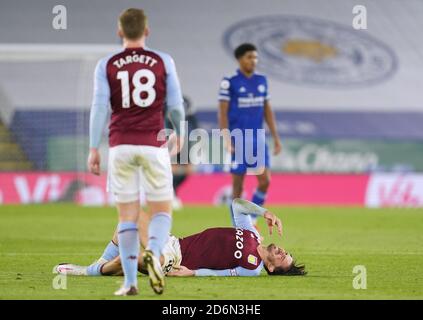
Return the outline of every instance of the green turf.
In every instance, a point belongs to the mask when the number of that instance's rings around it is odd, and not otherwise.
[[[423,210],[399,209],[374,210],[357,208],[272,208],[284,221],[284,237],[280,240],[266,235],[265,242],[278,241],[299,260],[306,263],[309,273],[306,277],[269,277],[265,275],[254,278],[168,278],[166,292],[161,296],[155,296],[148,286],[146,277],[140,276],[140,294],[136,299],[348,299],[423,299]],[[87,208],[70,205],[40,205],[36,206],[0,206],[0,299],[114,299],[112,294],[122,281],[121,277],[67,277],[67,290],[55,290],[52,286],[54,275],[51,270],[56,263],[65,262],[88,264],[98,257],[110,238],[116,222],[116,214],[114,208]],[[173,231],[178,236],[184,236],[211,226],[223,226],[228,224],[227,208],[189,207],[175,214]],[[364,265],[367,270],[367,290],[355,290],[352,285],[353,277],[352,269],[356,265]]]

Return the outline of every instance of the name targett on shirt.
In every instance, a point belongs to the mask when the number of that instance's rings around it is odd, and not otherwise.
[[[120,58],[113,62],[113,66],[114,64],[119,69],[126,65],[133,63],[140,63],[145,64],[151,67],[153,67],[157,62],[158,61],[150,56],[142,54],[131,54],[133,55],[128,55],[124,57]]]
[[[263,96],[251,96],[247,97],[238,97],[238,107],[240,108],[257,107],[261,107],[263,106],[265,101],[265,97]]]

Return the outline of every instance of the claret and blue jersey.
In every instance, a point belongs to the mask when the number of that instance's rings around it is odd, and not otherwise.
[[[230,131],[240,129],[244,134],[244,151],[245,149],[245,144],[252,144],[254,153],[260,153],[254,155],[259,157],[263,156],[265,158],[256,162],[264,163],[265,167],[269,167],[269,159],[267,147],[264,140],[264,135],[259,134],[259,129],[263,129],[264,113],[265,102],[270,98],[266,76],[255,73],[250,77],[245,76],[239,69],[235,75],[223,78],[220,85],[219,96],[219,101],[228,101],[229,105],[228,116],[228,126]],[[234,156],[233,154],[231,172],[240,174],[245,173],[246,168],[254,167],[258,164],[251,164],[250,161],[243,161],[243,163],[234,163]],[[265,153],[261,155],[258,146],[261,142],[265,147]],[[248,129],[252,129],[252,140],[245,134]]]
[[[95,70],[94,79],[94,92],[90,124],[90,146],[97,148],[100,143],[103,129],[109,118],[110,110],[111,116],[109,127],[109,143],[111,147],[122,144],[160,146],[165,142],[157,139],[159,133],[164,127],[163,109],[166,104],[168,110],[177,109],[183,114],[183,100],[179,81],[174,62],[170,55],[153,49],[140,47],[138,48],[127,48],[99,60]]]

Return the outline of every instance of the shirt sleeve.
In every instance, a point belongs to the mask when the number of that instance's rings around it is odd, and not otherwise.
[[[162,53],[160,55],[164,61],[167,75],[166,82],[166,95],[167,115],[170,120],[175,131],[178,136],[183,136],[185,133],[183,121],[185,120],[185,113],[183,105],[183,97],[179,79],[174,61],[170,55]]]
[[[179,79],[174,61],[170,55],[166,54],[162,54],[161,56],[164,61],[167,75],[166,86],[166,104],[168,108],[174,108],[174,107],[183,109],[183,98]]]
[[[268,82],[266,77],[265,79],[265,100],[268,101],[269,101],[271,97],[269,91]]]
[[[237,228],[248,230],[254,233],[259,237],[260,236],[253,224],[250,215],[253,214],[263,216],[267,210],[249,201],[244,199],[237,198],[232,201],[231,208],[233,214],[235,226]]]
[[[100,144],[104,128],[108,120],[109,116],[110,88],[107,79],[106,67],[107,63],[107,59],[101,59],[97,64],[95,69],[94,76],[94,86],[93,99],[90,114],[90,126],[89,130],[90,138],[90,148],[98,148]]]
[[[220,84],[219,93],[219,101],[228,101],[230,100],[230,96],[231,84],[229,78],[225,77],[226,78],[223,78]]]
[[[232,269],[217,270],[209,269],[201,269],[195,270],[195,276],[247,276],[245,277],[252,276],[256,276],[260,275],[262,267],[261,263],[257,268],[252,270],[241,267],[239,267]]]

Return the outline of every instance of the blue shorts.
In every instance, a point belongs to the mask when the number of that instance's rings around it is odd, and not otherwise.
[[[232,154],[231,159],[230,173],[240,175],[245,175],[248,169],[255,170],[263,168],[270,168],[270,159],[269,155],[268,146],[265,144],[264,155],[262,151],[261,154],[257,154],[257,148],[253,148],[253,153],[250,155],[246,154],[246,150],[244,150],[244,154],[240,157],[238,154],[238,158],[243,158],[242,161],[237,161],[236,151]]]

